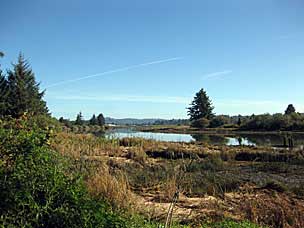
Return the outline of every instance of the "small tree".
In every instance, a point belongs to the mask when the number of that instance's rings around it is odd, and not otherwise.
[[[188,109],[188,115],[190,116],[190,120],[192,121],[197,120],[203,118],[210,120],[214,115],[212,111],[213,111],[214,108],[210,99],[207,95],[203,88],[195,95],[193,102],[192,100],[191,106]]]
[[[285,111],[285,115],[290,115],[291,113],[295,113],[296,111],[294,106],[292,105],[294,104],[289,104],[286,110]]]
[[[78,125],[83,125],[84,123],[83,117],[81,112],[80,111],[78,115],[77,113],[75,124]]]
[[[100,113],[97,117],[97,123],[100,127],[101,126],[105,125],[105,119],[102,113]]]
[[[91,126],[92,125],[97,125],[98,123],[97,119],[94,113],[93,115],[89,122]]]

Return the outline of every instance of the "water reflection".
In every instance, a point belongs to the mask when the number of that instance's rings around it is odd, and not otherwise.
[[[215,145],[225,145],[229,144],[229,139],[227,137],[219,135],[215,135],[199,134],[193,134],[195,135],[191,135],[195,141],[207,143]]]
[[[118,129],[107,131],[104,135],[104,137],[109,138],[139,137],[147,139],[151,139],[160,141],[181,142],[189,142],[194,141],[211,144],[212,145],[230,145],[237,146],[241,145],[250,146],[272,146],[274,147],[279,146],[283,146],[286,141],[287,137],[292,139],[294,145],[298,147],[304,145],[304,134],[294,134],[290,135],[282,134],[250,134],[228,135],[219,135],[197,134],[184,134],[166,133],[144,132],[135,131],[129,128],[127,129]]]
[[[133,131],[129,129],[124,129],[118,130],[117,128],[116,130],[108,131],[105,133],[105,137],[108,138],[119,138],[134,137],[138,137],[147,139],[151,139],[159,141],[178,142],[188,142],[195,141],[195,139],[189,134],[183,134],[167,133],[141,132]]]

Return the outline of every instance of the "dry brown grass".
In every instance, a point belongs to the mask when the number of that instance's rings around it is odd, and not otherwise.
[[[304,201],[300,199],[295,198],[291,195],[288,194],[266,189],[267,190],[256,190],[250,195],[247,194],[241,197],[239,203],[239,208],[242,212],[244,218],[254,222],[258,224],[265,225],[269,227],[278,228],[282,227],[287,228],[291,227],[298,228],[304,228],[304,219],[303,215],[304,211]]]
[[[163,196],[162,200],[165,202],[171,202],[176,191],[178,186],[177,180],[176,176],[172,176],[174,177],[168,178],[168,179],[165,183],[163,187],[162,196]]]
[[[61,154],[69,156],[78,159],[83,156],[100,156],[109,155],[111,156],[120,154],[122,152],[117,140],[108,140],[101,138],[95,137],[94,135],[86,134],[82,134],[64,133],[64,132],[58,134],[52,143],[52,147],[56,150],[60,152]]]
[[[130,149],[129,147],[126,157],[129,159],[131,159],[141,164],[144,164],[145,163],[147,159],[147,155],[143,149],[142,147],[131,147]]]
[[[87,187],[90,194],[98,198],[101,198],[107,201],[113,208],[118,209],[131,209],[135,204],[135,199],[131,191],[126,177],[122,172],[118,172],[114,175],[110,173],[109,167],[107,165],[103,164],[96,172],[94,176],[90,177],[86,182]]]

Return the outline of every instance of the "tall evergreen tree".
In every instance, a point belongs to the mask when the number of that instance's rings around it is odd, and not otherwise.
[[[17,63],[13,65],[13,70],[8,71],[8,83],[9,89],[8,102],[8,106],[9,114],[13,117],[20,117],[23,113],[28,112],[35,114],[47,114],[48,110],[46,104],[46,102],[42,99],[44,95],[44,91],[40,92],[39,89],[39,83],[36,82],[34,73],[31,69],[29,64],[24,58],[22,54],[20,54]]]
[[[202,88],[199,92],[197,92],[195,96],[193,101],[192,101],[191,105],[188,109],[188,114],[190,117],[190,119],[191,121],[196,120],[203,118],[209,119],[209,120],[215,115],[212,113],[214,106],[213,108],[212,103],[210,99],[207,95],[208,94]]]
[[[7,108],[7,104],[8,88],[8,87],[6,78],[2,72],[1,68],[0,70],[0,116],[2,116],[6,114],[8,106]],[[3,57],[4,55],[1,51],[0,53],[0,57]],[[0,66],[1,67],[1,64]]]
[[[290,115],[288,114],[295,113],[296,112],[295,107],[294,108],[293,104],[289,104],[286,110],[285,111],[285,115]]]
[[[1,69],[0,71],[0,116],[4,116],[7,112],[8,106],[7,107],[7,102],[8,90],[7,81],[4,75],[3,76]]]
[[[105,119],[102,113],[100,113],[97,117],[97,124],[101,126],[105,125]]]
[[[78,115],[77,113],[75,124],[78,125],[83,125],[84,123],[83,117],[81,112],[80,111]]]
[[[89,122],[91,126],[92,125],[97,125],[98,123],[97,119],[94,113],[93,115]]]

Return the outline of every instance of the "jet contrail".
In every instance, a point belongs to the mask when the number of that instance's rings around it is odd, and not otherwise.
[[[59,82],[46,86],[46,88],[48,88],[60,85],[78,81],[83,80],[90,78],[97,77],[105,75],[119,72],[126,71],[133,69],[151,65],[174,61],[182,59],[182,57],[173,57],[175,58],[171,58],[154,61],[145,63],[138,64],[116,69],[99,73],[73,79],[63,81]]]

